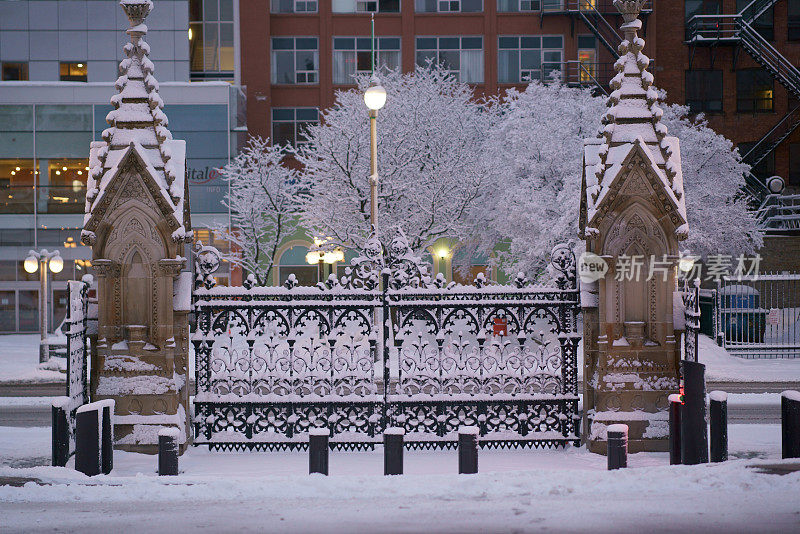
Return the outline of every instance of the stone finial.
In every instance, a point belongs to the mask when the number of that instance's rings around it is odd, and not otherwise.
[[[153,5],[152,0],[121,0],[120,4],[128,18],[132,29],[133,28],[144,23],[144,21],[152,9]]]
[[[623,16],[624,24],[619,28],[625,33],[625,38],[631,43],[636,37],[636,32],[642,27],[642,23],[638,18],[646,0],[614,0],[614,5]]]
[[[645,0],[614,0],[614,5],[622,15],[625,23],[629,23],[637,19],[644,5]]]

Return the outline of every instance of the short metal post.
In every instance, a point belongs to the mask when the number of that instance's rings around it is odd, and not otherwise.
[[[384,475],[403,475],[403,469],[404,428],[392,427],[386,429],[383,434],[384,450]]]
[[[475,426],[463,426],[459,428],[458,454],[459,462],[459,474],[476,474],[478,471],[478,439],[479,429]]]
[[[329,430],[326,428],[314,428],[309,431],[309,474],[318,473],[328,475],[328,454]]]
[[[705,405],[706,401],[705,392],[704,365],[697,362],[682,360],[684,383],[684,401],[681,412],[681,452],[682,462],[687,465],[692,465],[708,462],[708,438]]]
[[[161,476],[175,476],[179,474],[178,453],[178,441],[180,430],[174,427],[160,429],[158,436],[158,474]]]
[[[101,469],[103,474],[109,474],[113,468],[113,426],[112,419],[115,402],[114,400],[103,401],[102,412],[102,424],[101,463]]]
[[[614,424],[607,427],[607,460],[608,470],[614,470],[627,467],[628,433],[628,426],[624,424]]]
[[[66,466],[69,456],[69,425],[66,408],[69,402],[69,397],[60,397],[52,404],[52,466]]]
[[[710,462],[722,462],[727,461],[728,457],[727,411],[727,393],[720,391],[714,391],[709,394],[710,400],[709,412],[710,418]]]
[[[91,407],[87,409],[81,409],[91,405],[84,405],[84,407],[78,409],[76,416],[76,435],[75,458],[75,469],[89,476],[99,475],[101,471],[100,438],[100,433],[98,411],[98,407]]]
[[[670,465],[682,464],[681,453],[681,399],[680,394],[673,394],[669,396],[669,441]]]
[[[781,398],[782,441],[782,458],[800,458],[800,392],[789,390],[783,392]]]

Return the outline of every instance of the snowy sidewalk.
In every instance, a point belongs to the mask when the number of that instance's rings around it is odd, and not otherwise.
[[[58,369],[66,369],[66,363],[65,358],[52,358],[46,368],[40,368],[39,359],[39,334],[12,334],[0,336],[0,385],[30,385],[53,384],[65,384],[66,375]]]
[[[176,477],[157,477],[157,457],[116,451],[112,475],[88,478],[70,469],[49,467],[13,468],[8,464],[25,465],[25,457],[49,455],[49,428],[0,430],[0,480],[13,481],[23,486],[0,485],[0,514],[5,532],[72,531],[140,531],[145,524],[148,532],[232,531],[293,532],[420,532],[635,531],[793,532],[800,524],[800,471],[784,475],[764,474],[750,465],[788,463],[780,460],[780,427],[776,425],[731,425],[729,431],[732,460],[724,464],[693,466],[669,466],[667,453],[642,453],[629,456],[629,469],[607,473],[606,458],[576,447],[563,450],[481,450],[479,456],[480,475],[458,476],[456,451],[406,451],[404,477],[382,477],[382,449],[370,452],[331,452],[329,477],[309,476],[307,452],[248,453],[211,452],[204,448],[191,448],[180,460],[182,474]]]

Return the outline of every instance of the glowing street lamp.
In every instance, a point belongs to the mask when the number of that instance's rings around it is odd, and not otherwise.
[[[63,270],[64,264],[63,260],[58,250],[51,252],[43,248],[41,251],[30,250],[28,257],[24,260],[23,265],[25,271],[32,274],[38,270],[40,271],[39,314],[40,332],[41,336],[40,340],[39,361],[43,363],[49,360],[48,325],[48,313],[47,309],[48,297],[48,268],[52,272],[57,274]]]

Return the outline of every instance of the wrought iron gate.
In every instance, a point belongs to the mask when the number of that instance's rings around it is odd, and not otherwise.
[[[328,427],[333,447],[344,449],[369,448],[380,442],[384,428],[403,427],[410,447],[454,447],[460,425],[478,425],[483,446],[556,446],[580,441],[577,386],[577,317],[579,306],[574,254],[566,245],[554,248],[551,266],[555,281],[553,286],[533,286],[521,279],[508,286],[484,285],[479,278],[477,286],[444,285],[441,278],[431,279],[418,257],[414,257],[401,234],[389,248],[390,257],[384,259],[375,243],[368,243],[365,256],[353,261],[354,268],[340,279],[333,277],[315,287],[295,287],[291,279],[286,287],[215,287],[212,275],[220,262],[217,250],[202,246],[196,254],[197,282],[193,299],[197,325],[192,340],[196,358],[195,443],[222,449],[289,449],[306,447],[309,428]]]

